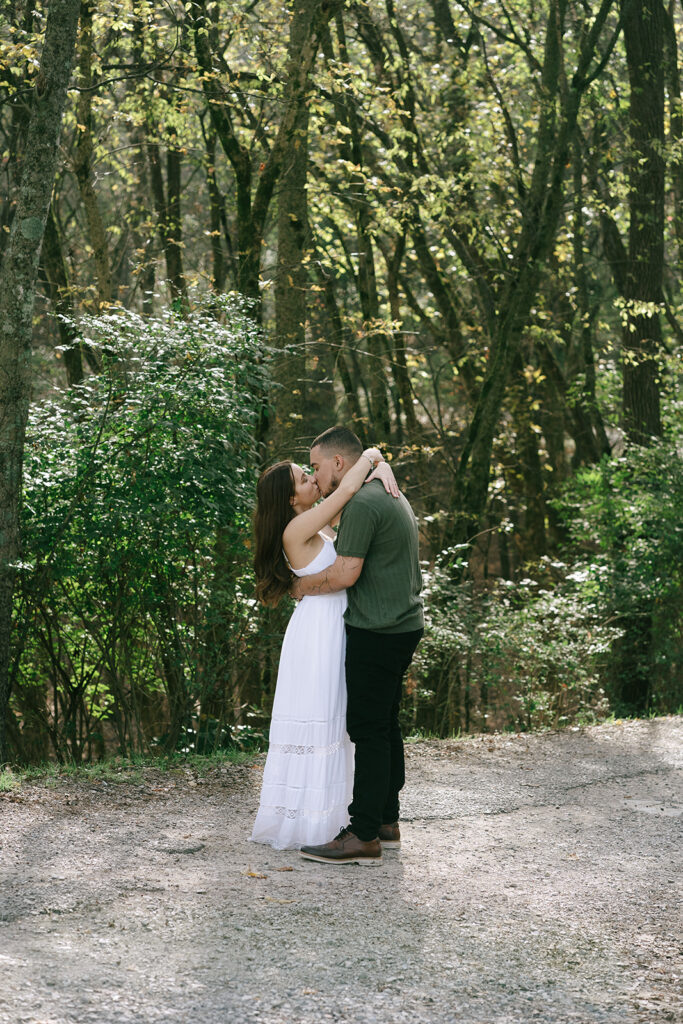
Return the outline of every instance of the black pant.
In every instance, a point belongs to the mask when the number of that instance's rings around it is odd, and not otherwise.
[[[353,798],[349,809],[351,830],[364,842],[377,837],[380,825],[397,821],[399,814],[399,793],[405,782],[403,743],[398,718],[403,676],[410,664],[423,630],[390,634],[364,630],[347,625],[346,680],[348,697],[347,712],[347,729],[355,748],[355,764]]]

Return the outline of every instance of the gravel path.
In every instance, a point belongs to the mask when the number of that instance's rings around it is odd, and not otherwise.
[[[460,741],[429,741],[409,746],[402,851],[386,852],[382,868],[320,865],[246,842],[258,799],[263,756],[252,765],[216,769],[203,781],[184,769],[165,774],[147,770],[141,785],[62,781],[30,785],[0,797],[0,1023],[7,1024],[318,1024],[328,1021],[388,1024],[462,1024],[683,1022],[681,883],[683,718],[673,717],[543,735],[478,737]]]

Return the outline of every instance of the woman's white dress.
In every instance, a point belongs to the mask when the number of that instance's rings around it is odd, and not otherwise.
[[[269,736],[269,749],[265,766],[259,807],[251,837],[252,841],[269,844],[277,849],[291,849],[328,842],[349,822],[348,810],[353,788],[353,747],[346,732],[345,635],[343,614],[346,608],[346,591],[328,595],[306,596],[297,604],[286,630],[281,651]],[[336,557],[333,541],[321,534],[324,547],[307,567],[294,571],[297,576],[311,575],[331,565]]]

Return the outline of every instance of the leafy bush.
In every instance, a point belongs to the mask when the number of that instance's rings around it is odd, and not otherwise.
[[[608,711],[600,681],[600,668],[618,631],[609,624],[579,572],[568,572],[565,565],[545,559],[536,568],[535,579],[527,578],[515,583],[505,580],[492,581],[486,586],[456,582],[447,566],[438,568],[429,576],[425,596],[427,629],[416,660],[417,691],[422,700],[413,701],[413,725],[444,735],[464,731],[504,729],[524,730],[596,720]]]
[[[683,463],[681,459],[681,438],[671,436],[645,447],[631,446],[620,457],[604,459],[598,466],[581,469],[566,489],[559,507],[575,547],[594,552],[587,575],[593,582],[597,600],[622,633],[607,666],[606,683],[611,702],[618,713],[668,712],[677,710],[683,700]]]
[[[102,353],[103,373],[32,408],[26,452],[23,522],[24,552],[18,587],[13,732],[17,753],[25,759],[44,756],[46,735],[59,759],[101,755],[112,732],[121,752],[144,748],[163,734],[167,748],[175,748],[196,715],[219,720],[218,736],[226,716],[226,692],[238,662],[228,664],[248,633],[251,607],[241,591],[249,587],[246,543],[257,469],[256,430],[266,384],[263,343],[245,305],[233,300],[210,308],[201,308],[184,318],[171,313],[153,321],[119,309],[80,321],[79,332]]]
[[[427,629],[419,652],[404,713],[405,724],[440,734],[491,728],[529,728],[595,719],[610,711],[619,715],[678,712],[683,704],[683,404],[680,398],[680,370],[669,366],[670,384],[662,395],[666,436],[646,446],[628,445],[621,454],[579,469],[552,504],[566,528],[567,539],[562,561],[545,558],[527,569],[527,579],[458,583],[466,564],[456,562],[462,551],[444,552],[442,563],[428,577],[426,600]]]

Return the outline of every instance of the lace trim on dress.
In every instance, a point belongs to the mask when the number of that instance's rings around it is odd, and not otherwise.
[[[340,750],[344,744],[340,741],[338,741],[325,747],[321,747],[313,745],[283,744],[273,743],[269,745],[269,750],[287,754],[307,755],[312,754],[330,755]]]
[[[273,806],[271,805],[261,809],[269,810],[280,816],[290,819],[294,819],[298,817],[305,817],[311,820],[321,820],[328,817],[333,814],[338,814],[338,808],[333,808],[329,810],[321,812],[314,812],[305,808],[299,809],[294,809],[281,806]]]

